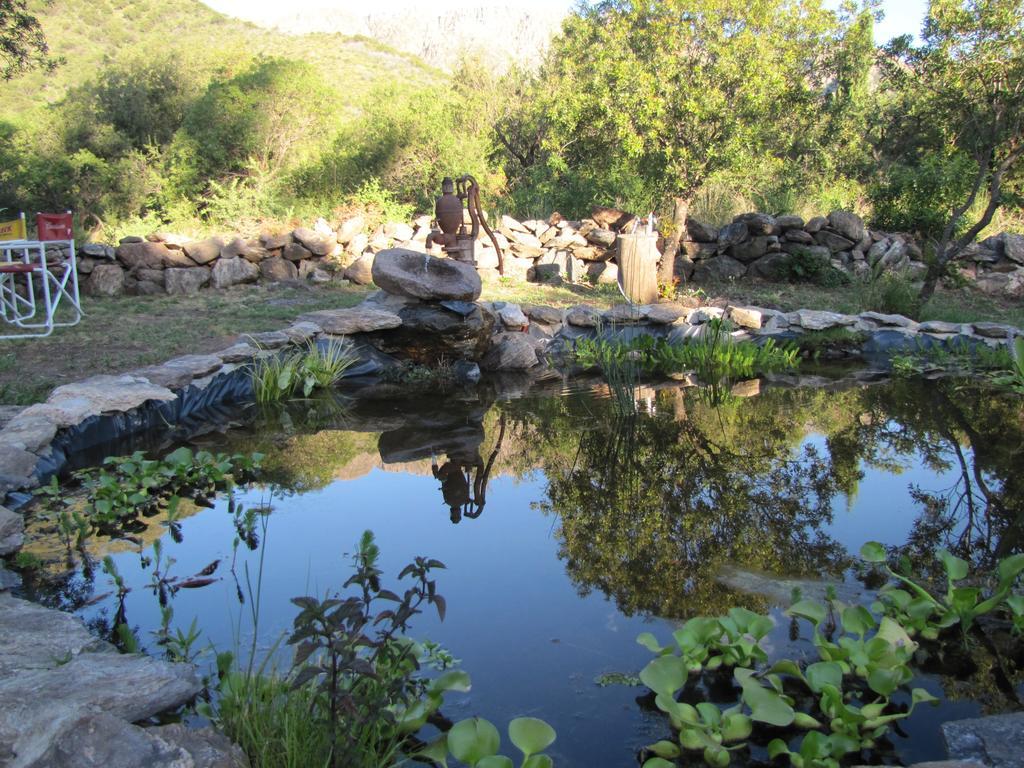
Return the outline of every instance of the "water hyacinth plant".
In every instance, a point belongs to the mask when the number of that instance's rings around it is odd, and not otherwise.
[[[774,737],[766,745],[769,758],[785,757],[793,768],[838,768],[844,759],[862,760],[861,752],[875,749],[895,723],[910,716],[920,704],[937,703],[937,699],[923,688],[910,688],[914,675],[912,667],[919,645],[911,635],[935,642],[943,630],[958,625],[965,634],[977,616],[1001,610],[1008,615],[1015,634],[1024,629],[1024,597],[1011,591],[1024,568],[1024,555],[1012,555],[999,562],[991,589],[958,585],[968,577],[968,563],[941,549],[936,554],[946,575],[946,593],[936,595],[910,575],[889,568],[884,547],[870,541],[860,550],[864,561],[882,566],[894,582],[883,587],[871,610],[861,605],[842,605],[831,591],[824,602],[796,598],[787,615],[810,623],[817,661],[781,659],[769,665],[767,651],[761,646],[774,625],[772,618],[734,607],[726,616],[692,618],[673,634],[674,643],[663,647],[651,633],[642,633],[636,641],[657,655],[640,673],[641,680],[654,694],[654,705],[667,715],[678,738],[659,741],[647,747],[644,768],[673,768],[689,752],[700,752],[705,763],[716,768],[728,767],[734,752],[746,749],[758,723],[768,727],[767,735],[787,728],[786,738]],[[740,692],[738,703],[723,708],[712,702],[688,703],[679,699],[691,676],[731,668],[733,681]]]

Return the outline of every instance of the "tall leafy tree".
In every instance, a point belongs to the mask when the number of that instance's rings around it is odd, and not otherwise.
[[[49,47],[38,19],[28,11],[26,0],[0,0],[0,78],[7,80],[36,67],[51,69],[59,64],[60,60],[50,56]]]
[[[557,171],[583,169],[592,179],[602,175],[642,186],[655,203],[671,207],[673,226],[661,269],[661,279],[670,279],[690,203],[705,181],[718,172],[753,166],[759,158],[791,142],[803,119],[814,119],[829,80],[827,46],[837,33],[837,18],[816,0],[606,0],[580,7],[564,25],[563,34],[554,42],[546,73],[546,89],[550,96],[545,147],[550,154],[549,166]]]
[[[944,158],[943,167],[959,167],[953,205],[945,210],[941,229],[935,227],[935,252],[920,298],[929,300],[946,265],[980,234],[1009,195],[1008,182],[1020,167],[1024,149],[1024,0],[931,0],[919,46],[903,37],[891,47],[887,70],[889,85],[905,94],[912,109],[904,110],[902,118],[911,124],[900,145],[911,154],[909,164],[933,168],[936,158]]]

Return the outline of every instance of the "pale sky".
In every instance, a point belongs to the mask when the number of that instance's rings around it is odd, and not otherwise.
[[[904,34],[919,35],[928,0],[883,0],[882,5],[886,17],[875,29],[876,42],[881,44],[894,37]],[[282,0],[203,0],[211,7],[226,14],[249,18],[268,15],[280,10]],[[444,10],[468,7],[499,6],[550,7],[554,5],[563,5],[568,9],[572,4],[571,0],[429,0],[430,7]],[[289,13],[300,13],[305,10],[313,12],[318,9],[332,8],[362,15],[371,10],[363,0],[290,0],[287,5]],[[385,12],[423,5],[424,0],[377,0],[372,5],[372,10]],[[825,0],[826,6],[837,7],[839,0]]]

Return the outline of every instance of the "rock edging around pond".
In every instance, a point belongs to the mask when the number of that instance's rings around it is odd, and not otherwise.
[[[139,654],[120,654],[113,646],[94,637],[77,617],[0,593],[0,763],[11,768],[113,768],[142,765],[164,768],[183,766],[214,768],[240,768],[249,764],[243,753],[224,737],[207,728],[192,732],[177,724],[146,729],[130,724],[188,703],[203,687],[193,664],[174,664]]]
[[[737,340],[792,340],[811,332],[845,330],[867,362],[884,369],[891,355],[938,345],[1005,345],[1024,332],[1012,326],[987,322],[965,323],[917,322],[903,316],[866,312],[854,315],[804,309],[786,312],[751,306],[699,306],[699,302],[638,305],[621,304],[604,311],[581,305],[566,309],[513,303],[423,299],[432,293],[402,288],[404,294],[377,292],[356,307],[309,313],[282,330],[241,336],[235,343],[213,354],[188,355],[119,375],[101,375],[56,388],[44,402],[19,410],[0,429],[0,493],[17,495],[13,502],[28,500],[24,493],[65,466],[67,445],[98,446],[113,439],[154,429],[170,430],[219,404],[252,399],[246,368],[252,359],[332,337],[346,337],[360,358],[348,377],[373,377],[404,359],[426,364],[459,363],[457,372],[467,383],[475,382],[483,371],[523,373],[535,381],[563,377],[565,354],[580,336],[612,336],[630,338],[644,334],[679,342],[698,334],[711,319],[726,319],[736,327],[731,336]],[[418,255],[425,272],[438,271],[445,260]],[[479,295],[479,281],[457,293],[465,298]],[[404,252],[392,251],[399,262]]]

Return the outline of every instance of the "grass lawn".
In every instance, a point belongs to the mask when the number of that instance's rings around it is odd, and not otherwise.
[[[43,400],[54,387],[100,373],[118,373],[159,362],[183,354],[211,352],[228,346],[239,334],[279,329],[299,315],[314,310],[352,306],[364,299],[368,291],[358,287],[270,290],[262,286],[248,286],[225,292],[204,291],[194,296],[163,296],[104,298],[83,297],[84,318],[77,326],[57,329],[47,338],[0,341],[0,404],[26,405]]]

